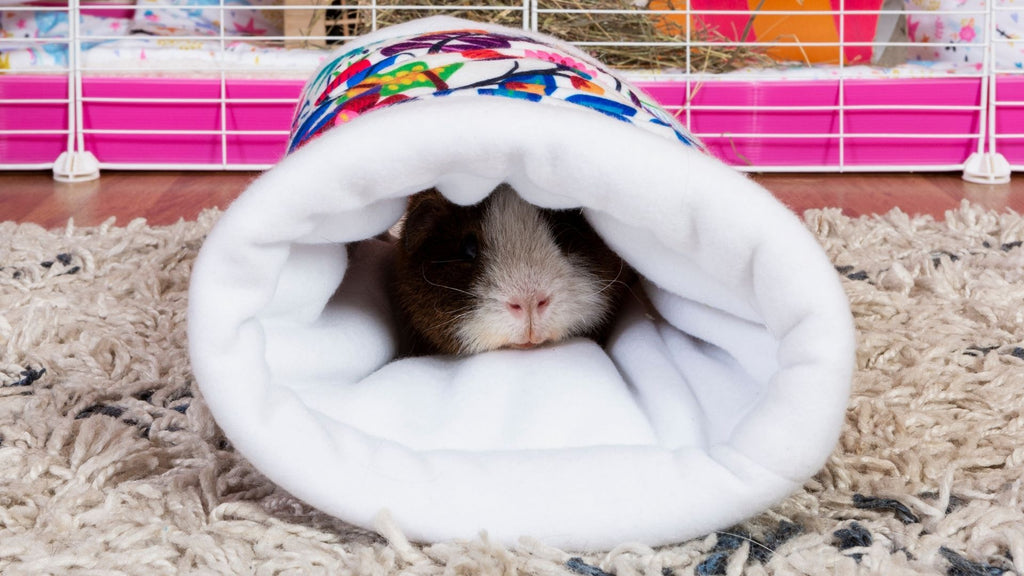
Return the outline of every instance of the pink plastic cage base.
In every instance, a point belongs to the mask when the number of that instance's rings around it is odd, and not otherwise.
[[[846,80],[842,112],[838,111],[840,90],[839,80],[747,82],[715,82],[701,85],[692,99],[691,126],[718,157],[734,165],[838,167],[842,166],[951,165],[963,163],[977,147],[982,80],[975,78],[937,79],[890,80],[884,79]],[[683,102],[676,86],[653,85],[646,88],[657,100],[681,107]],[[954,106],[975,108],[946,110],[913,108],[917,106]],[[742,106],[741,110],[702,110],[701,106]],[[770,107],[806,107],[806,110],[774,110]],[[879,109],[858,109],[859,106],[875,106]],[[923,138],[919,135],[935,135],[939,138]]]
[[[712,81],[701,84],[694,92],[690,116],[691,128],[705,141],[713,153],[731,164],[766,167],[806,166],[828,168],[867,166],[949,166],[961,164],[977,149],[982,78],[845,80],[844,110],[838,111],[840,88],[839,80]],[[286,135],[251,133],[288,130],[303,81],[228,79],[224,88],[226,100],[222,109],[219,79],[118,78],[84,78],[83,82],[85,146],[105,165],[265,166],[279,161],[286,145]],[[55,134],[0,134],[0,164],[52,163],[67,144],[67,105],[61,103],[0,106],[0,130],[55,130]],[[64,76],[0,76],[0,99],[67,99],[68,83]],[[644,82],[640,86],[673,111],[681,111],[687,99],[685,82]],[[999,98],[1024,100],[1024,77],[1000,77]],[[1009,108],[998,113],[996,125],[1005,131],[1024,124],[1024,108]],[[1024,162],[1024,142],[1008,139],[1000,143],[1000,151],[1013,163]],[[205,102],[96,102],[88,98],[201,99]],[[826,107],[826,109],[778,110],[763,109],[774,106]],[[148,131],[200,131],[204,134],[144,134]],[[899,110],[857,109],[857,106],[898,106]],[[275,98],[284,102],[257,103],[234,100]],[[914,109],[925,105],[967,107],[962,109]],[[743,106],[738,110],[701,109],[701,106]]]
[[[1012,106],[997,106],[995,117],[996,146],[998,151],[1005,156],[1011,165],[1024,165],[1024,138],[1000,138],[998,134],[1021,134],[1024,130],[1024,75],[1017,76],[1005,76],[997,78],[997,88],[996,93],[998,102],[1011,102],[1018,105]]]
[[[95,78],[83,81],[85,145],[101,162],[112,163],[230,164],[243,165],[271,164],[279,160],[286,145],[287,136],[253,133],[270,131],[287,132],[290,127],[295,105],[303,86],[302,81],[243,80],[226,82],[224,88],[225,105],[222,112],[220,82],[216,80],[138,79],[132,80]],[[115,98],[127,96],[126,91],[134,98],[157,99],[207,100],[200,103],[182,102],[160,103],[89,102],[87,98]],[[89,129],[102,130],[146,130],[209,131],[209,134],[130,134],[90,133]],[[288,102],[270,103],[236,102],[245,99],[284,99]]]
[[[42,164],[51,163],[67,148],[68,134],[68,79],[60,76],[0,76],[0,100],[30,100],[34,101],[55,100],[59,102],[0,103],[0,131],[47,131],[52,133],[37,134],[19,133],[0,133],[0,164]]]

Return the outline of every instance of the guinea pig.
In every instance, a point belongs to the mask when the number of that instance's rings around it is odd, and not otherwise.
[[[615,315],[636,277],[635,272],[604,243],[578,210],[539,209],[521,199],[511,187],[503,183],[478,205],[462,206],[450,202],[434,188],[411,196],[396,248],[393,294],[404,341],[401,346],[403,355],[442,354],[466,355],[503,348],[524,349],[579,336],[605,343]]]

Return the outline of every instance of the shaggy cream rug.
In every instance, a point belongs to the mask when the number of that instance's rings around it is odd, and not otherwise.
[[[610,551],[562,551],[526,539],[506,549],[486,538],[429,545],[411,544],[383,517],[379,536],[356,529],[311,509],[274,486],[235,452],[216,427],[192,383],[185,343],[186,290],[192,261],[216,213],[168,227],[150,227],[144,222],[49,232],[32,225],[0,224],[0,574],[41,574],[546,574],[682,576],[688,574],[940,574],[986,576],[1024,571],[1024,220],[1016,214],[990,212],[964,205],[940,222],[894,212],[882,217],[850,219],[833,210],[808,212],[806,219],[843,276],[860,333],[857,371],[844,434],[828,465],[798,493],[763,515],[733,529],[658,550],[630,542]]]

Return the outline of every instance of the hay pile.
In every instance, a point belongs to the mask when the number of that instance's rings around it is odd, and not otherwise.
[[[766,53],[766,48],[750,45],[737,45],[720,32],[693,23],[690,32],[691,40],[696,46],[687,46],[687,31],[683,14],[671,18],[662,11],[685,9],[685,2],[669,0],[654,2],[627,0],[540,0],[537,4],[537,30],[576,44],[609,66],[620,69],[671,70],[718,73],[751,66],[771,66],[775,63]],[[516,27],[523,25],[525,7],[516,0],[449,0],[439,9],[437,0],[377,0],[375,9],[368,9],[366,1],[334,3],[335,8],[328,11],[328,21],[345,22],[344,26],[328,26],[331,35],[354,36],[371,31],[375,19],[378,28],[428,16],[444,15]]]

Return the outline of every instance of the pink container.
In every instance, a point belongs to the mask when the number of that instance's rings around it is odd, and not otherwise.
[[[690,126],[717,156],[734,165],[770,167],[800,166],[816,168],[910,166],[949,166],[962,164],[977,146],[981,79],[960,77],[929,79],[869,79],[844,81],[843,112],[839,112],[840,81],[836,80],[711,81],[700,85],[691,101]],[[305,82],[294,80],[227,80],[225,86],[226,104],[220,104],[221,84],[217,79],[120,78],[85,78],[83,112],[86,147],[104,164],[130,165],[147,164],[254,167],[273,164],[283,156],[296,100]],[[65,147],[65,135],[0,134],[0,164],[52,162]],[[0,107],[0,130],[56,129],[66,135],[67,111],[64,104],[5,104]],[[67,81],[61,76],[0,76],[0,99],[66,99]],[[669,81],[641,83],[641,87],[686,121],[681,109],[686,103],[686,83]],[[1024,78],[1000,78],[1000,99],[1024,99]],[[996,118],[1001,131],[1024,125],[1024,108],[1006,108]],[[1001,140],[1001,151],[1022,161],[1024,140]],[[260,99],[281,100],[272,102],[244,101]],[[954,107],[931,110],[925,106]],[[184,135],[178,131],[200,131]],[[717,109],[725,106],[743,109]]]
[[[905,80],[880,79],[846,80],[843,104],[845,109],[840,113],[840,84],[838,80],[735,82],[707,82],[698,87],[691,103],[691,128],[704,140],[715,155],[734,165],[835,167],[846,166],[946,165],[963,163],[977,144],[981,81],[973,77]],[[670,106],[681,107],[685,102],[685,84],[659,83],[643,86],[658,100]],[[921,109],[922,106],[969,107],[965,109]],[[735,110],[716,109],[725,106],[744,108]]]
[[[882,165],[905,164],[928,165],[943,164],[954,165],[963,163],[976,149],[979,140],[982,80],[975,78],[948,78],[887,81],[881,84],[871,80],[846,81],[846,102],[852,109],[847,111],[844,118],[845,131],[850,137],[846,153],[846,163],[854,165]],[[900,107],[898,111],[857,109],[858,106]],[[928,109],[929,106],[956,106],[964,109]],[[872,134],[886,134],[878,138]]]
[[[1016,106],[998,106],[995,114],[996,134],[1024,134],[1024,76],[1019,75],[1013,76],[998,76],[996,93],[998,102],[1007,102],[1016,104]],[[1010,163],[1016,165],[1024,165],[1024,138],[1001,138],[997,138],[996,145],[999,152],[1003,154]]]
[[[218,80],[138,78],[129,80],[106,78],[87,79],[83,83],[85,140],[86,148],[94,153],[101,162],[121,164],[149,163],[166,164],[230,164],[253,165],[274,163],[283,156],[294,106],[303,85],[301,81],[227,80],[224,87],[225,105],[220,104],[222,86]],[[247,102],[253,99],[280,99],[284,102]],[[142,101],[107,101],[98,99],[116,99],[128,97]],[[185,131],[202,132],[194,134],[176,133]],[[278,131],[282,134],[263,134],[268,131]],[[140,135],[139,131],[157,133]],[[163,99],[178,99],[169,103]]]
[[[61,152],[67,148],[68,120],[68,78],[61,76],[13,76],[0,76],[0,157],[0,164],[45,164],[53,162]],[[53,133],[34,134],[33,131],[46,131]],[[32,101],[27,103],[16,103],[11,101]]]

